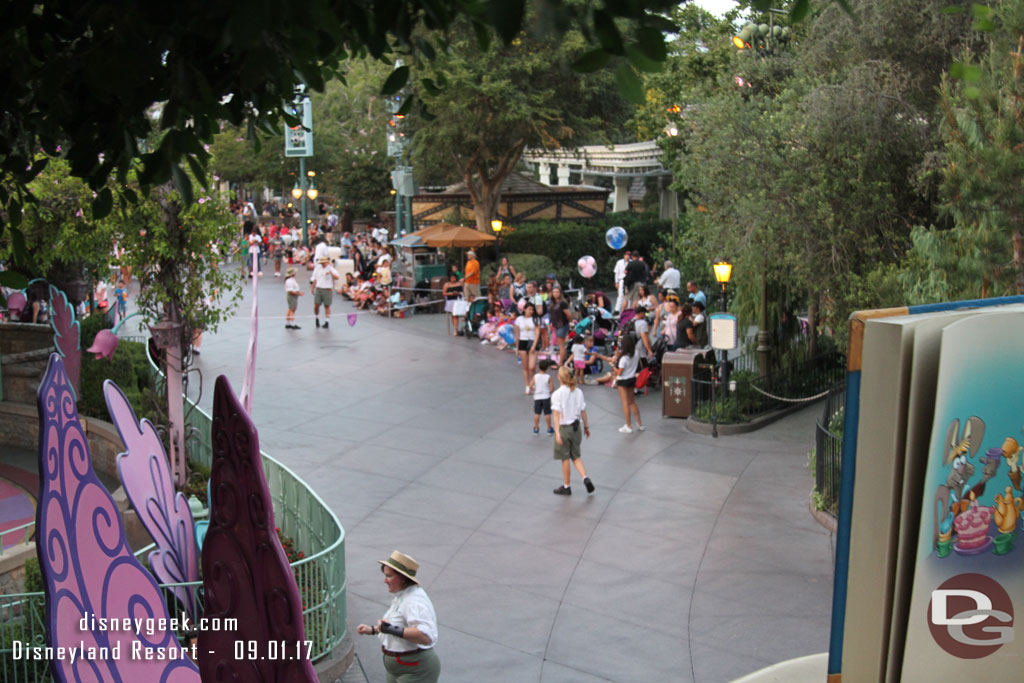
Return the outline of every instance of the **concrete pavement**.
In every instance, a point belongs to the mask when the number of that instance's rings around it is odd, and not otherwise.
[[[714,438],[688,433],[683,421],[660,418],[660,393],[638,399],[648,431],[623,436],[616,431],[623,422],[617,391],[602,387],[584,387],[593,434],[583,445],[584,462],[598,490],[588,497],[574,472],[572,497],[551,495],[561,476],[549,437],[532,435],[532,399],[523,395],[521,371],[513,356],[477,342],[448,336],[443,315],[418,315],[400,321],[362,314],[354,328],[344,322],[352,306],[336,297],[331,330],[314,329],[309,296],[299,303],[299,331],[285,330],[283,282],[264,276],[254,411],[262,447],[302,476],[335,511],[345,528],[349,626],[376,621],[390,602],[377,562],[397,548],[421,562],[420,576],[439,614],[442,680],[479,682],[728,681],[780,661],[827,650],[834,540],[807,512],[813,474],[806,468],[819,403],[752,434]],[[249,329],[249,286],[237,315],[205,338],[199,363],[207,390],[200,403],[209,407],[214,377],[224,373],[240,391]],[[376,638],[354,635],[358,662],[344,680],[384,681]]]

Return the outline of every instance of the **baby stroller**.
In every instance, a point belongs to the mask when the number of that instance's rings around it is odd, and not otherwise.
[[[481,297],[474,300],[470,305],[465,317],[465,321],[463,329],[468,340],[478,335],[479,327],[487,321],[487,312],[489,303],[487,299]]]

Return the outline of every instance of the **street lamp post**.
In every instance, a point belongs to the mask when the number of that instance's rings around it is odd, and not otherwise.
[[[721,286],[720,300],[720,308],[723,313],[727,311],[727,286],[731,277],[732,265],[727,259],[721,259],[713,264],[713,268],[716,280]],[[723,349],[722,353],[723,375],[723,381],[726,392],[728,389],[729,374],[728,357],[728,351]]]
[[[300,173],[298,182],[291,192],[294,199],[300,201],[300,217],[302,229],[302,240],[304,246],[309,246],[308,231],[308,224],[306,199],[315,200],[318,196],[318,191],[315,186],[313,179],[316,173],[315,171],[306,171],[305,166],[305,158],[300,156]],[[307,176],[309,179],[307,188]]]
[[[500,271],[501,266],[500,243],[500,235],[503,228],[503,222],[499,219],[493,219],[491,222],[491,227],[497,236],[496,253],[496,258],[498,271]]]

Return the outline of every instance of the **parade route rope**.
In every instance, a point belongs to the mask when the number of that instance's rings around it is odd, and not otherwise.
[[[780,401],[794,403],[807,402],[819,399],[827,395],[831,392],[831,388],[813,396],[802,398],[790,398],[778,396],[765,391],[751,383],[750,386],[759,393],[767,397]]]

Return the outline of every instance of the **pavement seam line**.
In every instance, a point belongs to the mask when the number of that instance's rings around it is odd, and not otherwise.
[[[715,531],[721,518],[721,513],[734,493],[737,485],[751,465],[761,453],[757,451],[733,482],[728,495],[724,498],[716,516],[703,550],[695,573],[693,589],[690,594],[690,598],[687,609],[687,649],[691,670],[691,680],[696,680],[691,641],[692,609],[693,603],[697,588],[697,584],[699,579],[708,548],[714,536]]]

